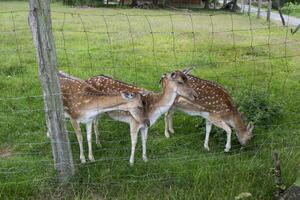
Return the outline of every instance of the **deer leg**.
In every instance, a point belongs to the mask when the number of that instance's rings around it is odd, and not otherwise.
[[[174,109],[171,108],[165,115],[165,137],[168,138],[170,137],[169,132],[174,134],[173,123],[173,119]]]
[[[89,151],[88,156],[89,160],[93,162],[95,161],[92,150],[92,123],[94,122],[90,121],[92,122],[88,122],[86,125],[87,136],[88,144],[88,149]]]
[[[137,140],[138,132],[139,130],[135,123],[131,123],[130,126],[131,142],[131,150],[130,161],[129,159],[130,166],[133,166],[134,162],[135,151]]]
[[[148,128],[142,128],[141,131],[142,147],[142,158],[144,162],[147,162],[148,161],[147,156],[146,150],[146,146],[148,134]]]
[[[208,152],[209,150],[209,145],[208,145],[210,133],[212,128],[212,123],[208,120],[206,120],[206,133],[205,138],[204,147]]]
[[[174,108],[171,108],[169,112],[170,112],[170,114],[168,120],[168,125],[169,123],[168,128],[169,132],[173,134],[175,133],[173,126],[173,117],[175,110]]]
[[[224,150],[225,152],[229,152],[231,147],[231,135],[232,131],[230,127],[223,121],[221,120],[209,119],[212,123],[218,127],[224,129],[227,134],[227,140],[226,145]]]
[[[99,128],[98,130],[99,126],[99,121],[101,116],[99,115],[93,122],[93,126],[96,139],[96,142],[97,146],[101,146],[99,136]]]
[[[170,138],[169,132],[169,128],[168,125],[169,127],[168,120],[169,116],[169,112],[166,113],[164,119],[165,117],[164,121],[165,119],[165,129],[164,133],[166,138]]]
[[[80,157],[81,163],[85,163],[86,161],[84,154],[83,147],[83,142],[82,135],[81,131],[80,126],[75,120],[72,119],[70,120],[73,127],[75,131],[78,143],[79,143],[80,155]]]

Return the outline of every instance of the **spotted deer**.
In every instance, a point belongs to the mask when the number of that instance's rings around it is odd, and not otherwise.
[[[254,127],[253,123],[251,122],[246,125],[243,119],[242,115],[238,110],[229,94],[224,88],[219,85],[210,81],[204,80],[188,74],[191,70],[190,68],[183,71],[186,75],[188,80],[189,85],[196,91],[197,95],[194,101],[183,97],[178,97],[175,102],[171,109],[165,114],[165,135],[168,139],[170,137],[169,132],[174,133],[173,125],[172,121],[173,115],[175,110],[179,110],[189,115],[196,116],[200,116],[206,119],[206,133],[204,145],[204,148],[209,151],[209,135],[211,131],[212,125],[214,125],[224,130],[227,134],[227,140],[224,152],[229,152],[231,147],[231,132],[232,134],[231,126],[237,131],[237,136],[239,141],[241,145],[245,145],[247,141],[251,139],[252,135],[252,131]]]
[[[145,110],[146,115],[150,121],[150,126],[154,124],[158,119],[161,115],[168,111],[173,104],[175,100],[178,95],[183,96],[188,99],[192,101],[194,100],[196,95],[195,91],[191,88],[187,82],[187,78],[185,74],[180,71],[175,71],[175,72],[163,75],[160,81],[163,90],[159,93],[149,92],[141,88],[127,84],[105,76],[95,76],[85,81],[92,85],[99,91],[111,92],[124,91],[138,92],[144,94],[143,99]],[[134,165],[134,159],[135,151],[137,140],[138,132],[141,131],[142,147],[142,159],[147,162],[146,148],[146,144],[148,135],[148,127],[142,124],[131,116],[129,112],[119,111],[112,111],[107,114],[113,119],[124,122],[130,124],[131,144],[131,153],[129,161],[130,165]],[[99,132],[95,130],[97,130],[99,125],[95,121],[94,126],[95,133],[97,139]],[[118,87],[111,87],[110,84],[117,82]]]
[[[61,87],[64,110],[65,116],[70,119],[72,125],[75,131],[79,145],[80,149],[80,159],[83,164],[86,160],[83,152],[82,135],[80,127],[80,122],[86,125],[88,145],[89,152],[88,157],[91,162],[95,160],[93,155],[92,148],[91,138],[92,130],[92,123],[96,116],[101,113],[115,110],[119,110],[128,111],[133,118],[137,121],[145,126],[149,125],[149,120],[145,116],[141,96],[139,93],[129,92],[123,92],[107,93],[103,91],[98,91],[92,86],[88,84],[84,81],[61,72],[58,74]]]

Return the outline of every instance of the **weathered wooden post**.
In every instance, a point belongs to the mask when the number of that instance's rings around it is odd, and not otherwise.
[[[258,20],[260,18],[261,10],[262,0],[258,0],[258,5],[257,16]]]
[[[61,97],[61,92],[57,72],[56,48],[52,31],[52,26],[50,12],[50,0],[30,0],[29,2],[30,6],[29,17],[28,16],[29,23],[32,33],[33,42],[36,49],[36,54],[39,67],[39,76],[43,92],[44,100],[46,124],[50,135],[55,168],[58,172],[60,181],[65,182],[74,174],[74,168],[72,154],[66,129],[63,111],[63,105]]]
[[[268,0],[268,4],[267,17],[267,21],[270,21],[271,12],[272,6],[272,0]]]

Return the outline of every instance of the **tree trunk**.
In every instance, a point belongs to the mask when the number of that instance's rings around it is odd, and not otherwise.
[[[268,4],[267,17],[267,21],[270,21],[271,12],[272,4],[272,0],[268,0]]]
[[[261,10],[261,8],[262,0],[258,0],[258,5],[257,18],[260,18]]]
[[[237,0],[233,0],[233,7],[232,11],[235,12],[236,11],[238,7],[237,6]]]
[[[281,20],[284,27],[285,25],[285,20],[282,13],[280,2],[280,0],[277,1],[278,7],[278,11],[281,18]]]
[[[133,7],[137,6],[137,0],[132,0],[131,7]]]
[[[246,0],[242,0],[242,6],[241,10],[242,8],[242,13],[246,12],[245,11],[245,8]]]
[[[251,13],[251,10],[252,0],[249,0],[248,11],[248,15],[252,14]]]
[[[209,9],[209,0],[205,0],[204,10],[205,9]]]

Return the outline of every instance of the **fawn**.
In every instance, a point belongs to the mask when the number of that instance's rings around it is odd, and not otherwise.
[[[232,99],[226,90],[222,87],[210,81],[204,80],[188,74],[192,68],[188,68],[182,72],[186,74],[188,81],[189,85],[196,91],[197,97],[193,100],[188,99],[184,97],[178,97],[174,103],[172,107],[165,115],[165,136],[169,139],[169,132],[174,134],[172,119],[175,109],[177,109],[187,114],[194,116],[200,116],[206,119],[206,133],[204,145],[204,148],[209,151],[209,146],[208,144],[210,131],[211,133],[212,124],[224,130],[227,134],[227,140],[224,152],[229,152],[231,145],[231,130],[230,126],[236,129],[238,139],[241,145],[245,145],[247,141],[251,139],[252,135],[252,131],[254,127],[253,123],[251,122],[246,125],[241,114],[236,107]]]
[[[72,125],[75,131],[79,145],[80,149],[80,159],[83,164],[86,160],[83,152],[82,135],[80,127],[80,123],[86,124],[87,136],[89,153],[88,157],[90,161],[95,161],[92,151],[91,135],[92,133],[92,123],[95,118],[101,113],[116,110],[121,110],[128,111],[135,120],[142,124],[146,127],[149,122],[145,115],[142,100],[142,95],[138,93],[132,92],[125,92],[105,93],[105,92],[96,90],[94,87],[88,84],[84,81],[66,74],[62,72],[58,74],[61,87],[64,110],[65,116],[70,119]]]
[[[144,104],[145,112],[147,117],[150,121],[150,126],[154,124],[160,116],[168,111],[173,104],[175,100],[178,95],[183,96],[188,99],[194,101],[196,93],[188,84],[186,75],[180,71],[176,71],[172,73],[164,74],[161,78],[160,83],[162,86],[162,92],[158,93],[150,92],[138,87],[124,83],[106,76],[95,76],[85,81],[95,87],[98,91],[113,92],[127,91],[141,93],[145,95],[142,97]],[[130,165],[134,164],[135,149],[137,141],[137,137],[139,130],[141,131],[142,145],[142,157],[145,162],[147,161],[146,149],[146,145],[148,134],[148,127],[142,124],[131,116],[129,112],[119,111],[108,112],[109,116],[114,119],[120,121],[130,124],[131,144],[131,153],[129,161]],[[97,120],[94,124],[96,139],[99,143],[98,134],[98,125]],[[115,87],[111,87],[112,83]]]

